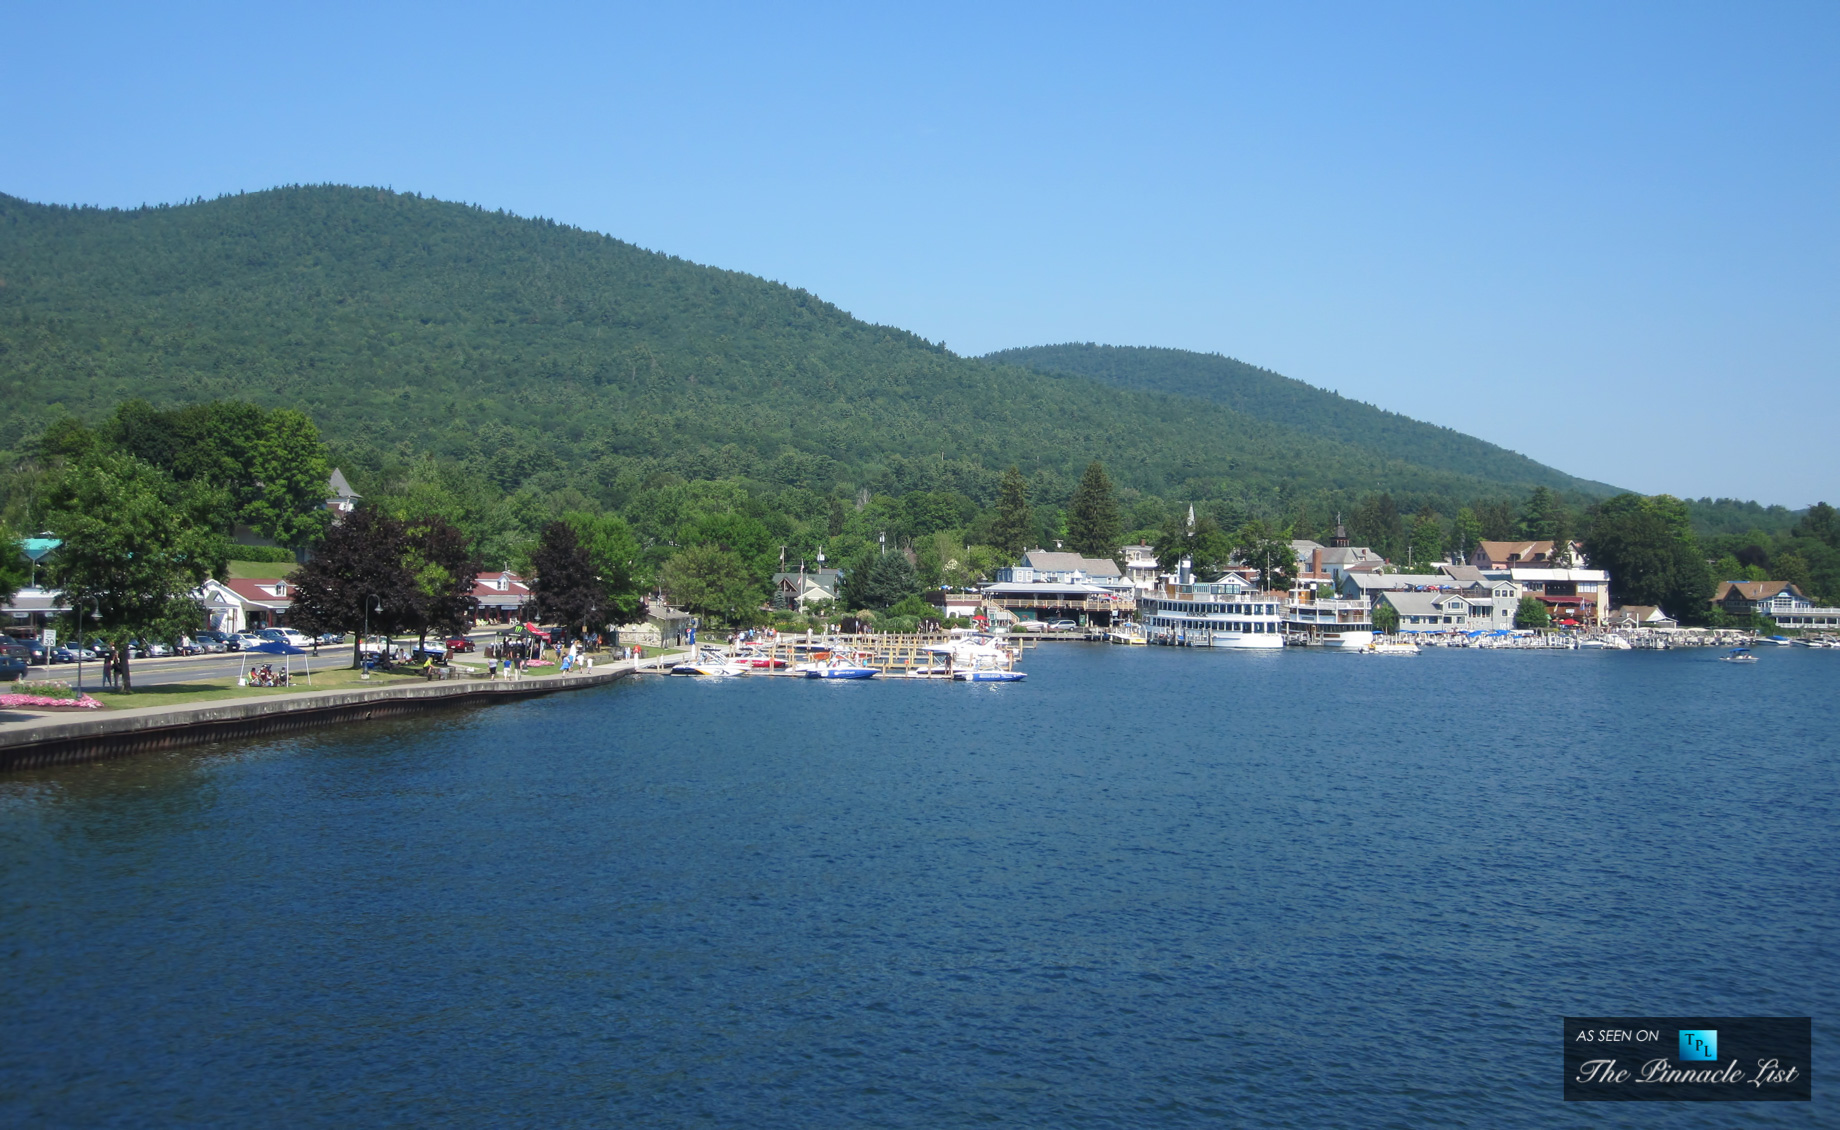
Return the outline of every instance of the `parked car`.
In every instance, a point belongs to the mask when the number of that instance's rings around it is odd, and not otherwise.
[[[345,634],[340,632],[326,632],[317,637],[317,642],[323,646],[343,644],[346,640]]]
[[[59,646],[51,651],[51,662],[57,664],[74,663],[80,661],[89,661],[94,659],[94,653],[84,649],[65,646]]]
[[[231,636],[225,633],[213,630],[198,632],[195,637],[201,648],[208,652],[222,652],[235,650]]]
[[[1080,627],[1075,621],[1069,620],[1057,620],[1048,624],[1048,629],[1054,631],[1072,631],[1076,630]]]
[[[25,655],[17,651],[9,650],[4,654],[0,654],[0,681],[14,681],[22,678],[28,673],[28,663]]]
[[[248,632],[238,633],[234,638],[235,646],[232,650],[247,651],[270,641],[260,635]]]
[[[170,645],[156,641],[151,641],[145,646],[146,656],[150,658],[169,657],[174,653]]]
[[[305,649],[311,646],[313,641],[307,636],[295,629],[286,627],[277,627],[262,630],[259,634],[265,640],[284,643],[291,646]]]
[[[446,648],[455,653],[467,653],[475,650],[475,643],[465,636],[452,636],[445,641]]]

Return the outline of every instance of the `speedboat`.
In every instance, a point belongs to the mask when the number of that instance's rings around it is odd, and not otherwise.
[[[1018,671],[998,669],[965,668],[953,670],[952,677],[955,681],[976,682],[1018,682],[1026,679],[1026,673]]]
[[[771,652],[752,647],[742,647],[735,658],[735,662],[754,669],[781,669],[787,667],[787,660],[771,655]]]
[[[750,674],[752,667],[733,661],[715,650],[703,649],[696,659],[674,665],[669,670],[670,675],[728,677]]]
[[[806,678],[821,679],[871,679],[880,673],[877,668],[859,665],[839,655],[824,661],[800,664],[796,669],[799,674]]]
[[[1730,654],[1720,657],[1720,661],[1735,663],[1754,663],[1759,661],[1750,649],[1741,647],[1731,649]]]

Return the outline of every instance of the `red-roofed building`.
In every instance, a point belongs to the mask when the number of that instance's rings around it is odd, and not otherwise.
[[[478,620],[505,623],[518,620],[520,611],[531,599],[531,591],[527,583],[513,572],[480,573],[476,579],[472,595],[478,600]]]
[[[264,628],[285,626],[287,613],[291,606],[294,587],[283,579],[237,579],[222,581],[206,580],[197,595],[210,617],[212,629],[227,632],[258,631]]]

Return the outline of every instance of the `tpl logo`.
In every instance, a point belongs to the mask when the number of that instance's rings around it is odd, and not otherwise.
[[[1717,1061],[1717,1030],[1691,1030],[1681,1029],[1679,1033],[1679,1050],[1678,1059],[1683,1062],[1698,1062]]]

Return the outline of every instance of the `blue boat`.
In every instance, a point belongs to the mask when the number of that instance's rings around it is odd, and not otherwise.
[[[981,682],[1015,682],[1024,680],[1027,676],[1024,672],[994,669],[961,669],[953,672],[953,678],[958,681]]]

